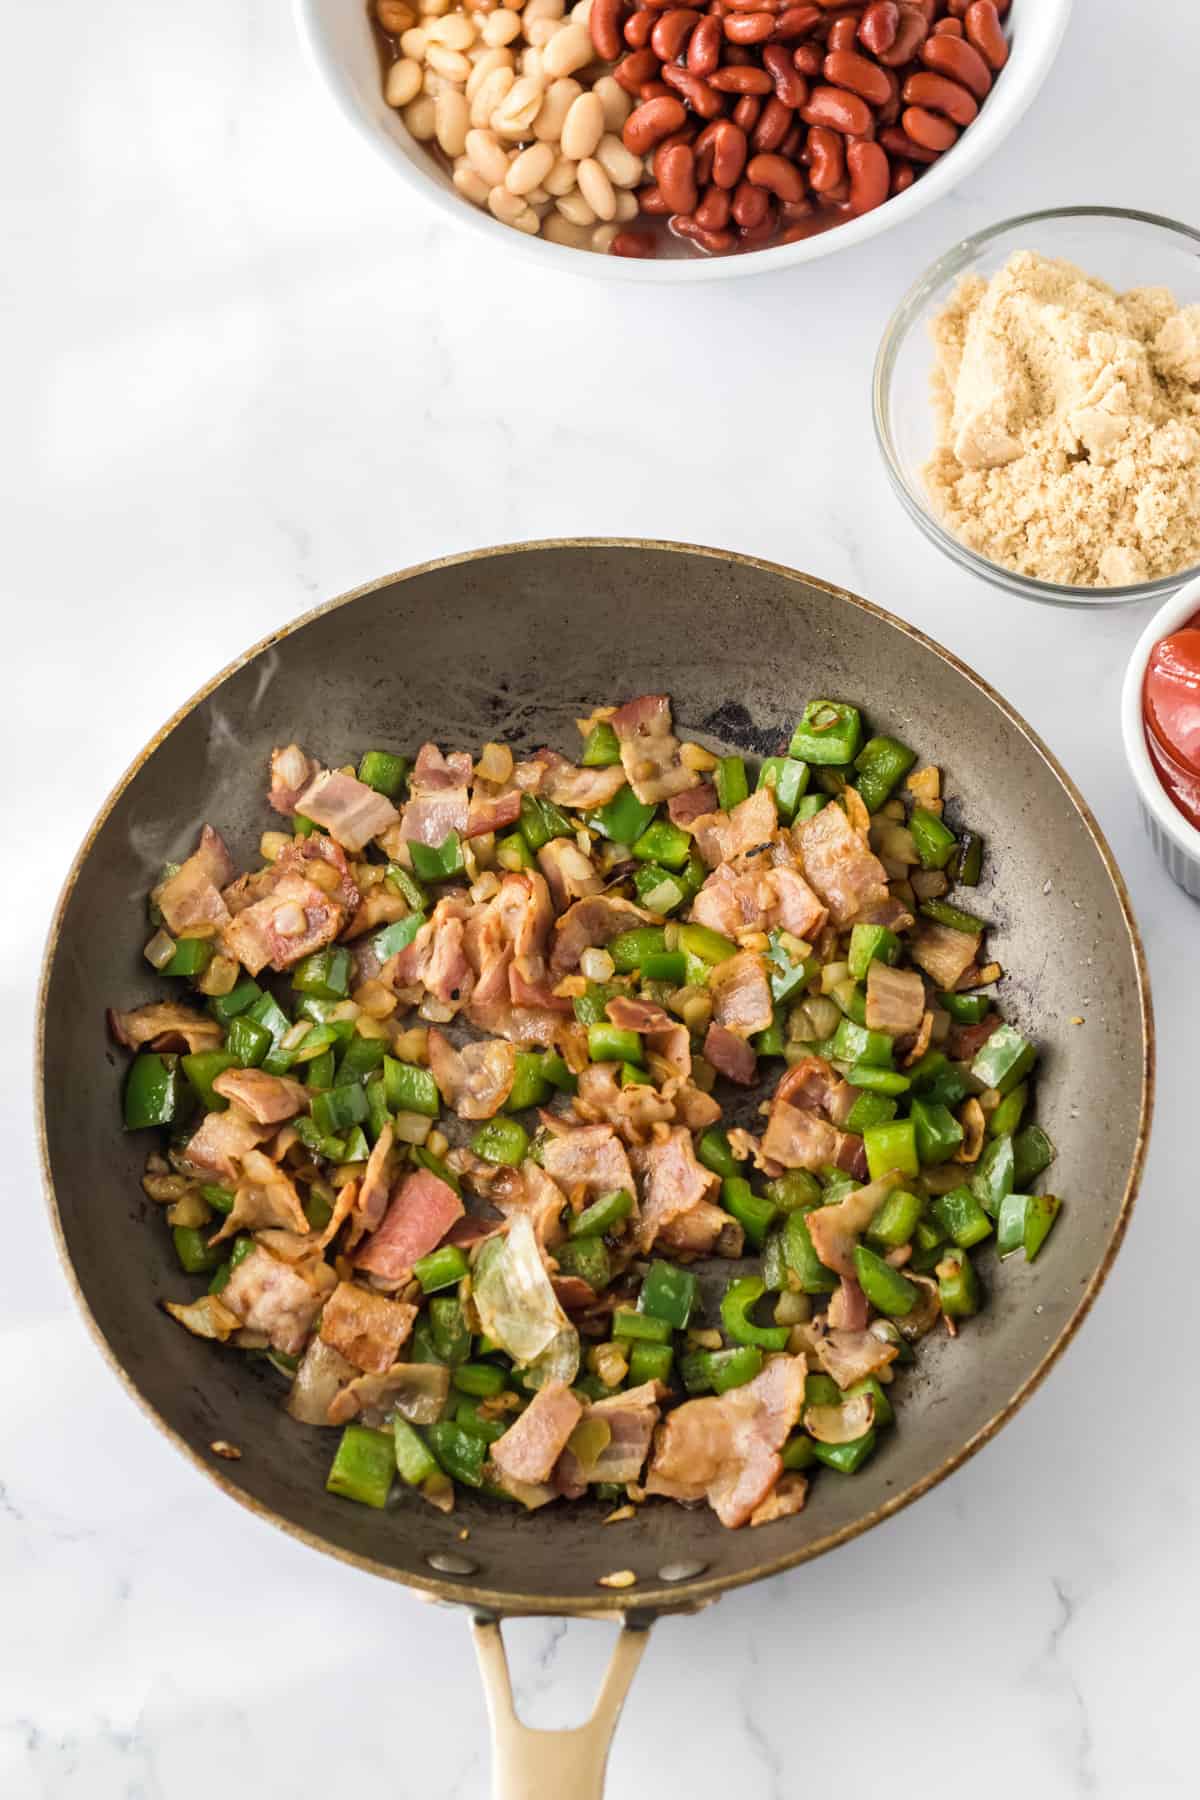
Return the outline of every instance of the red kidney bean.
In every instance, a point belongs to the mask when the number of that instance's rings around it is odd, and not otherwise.
[[[712,184],[707,187],[699,204],[694,210],[693,216],[697,224],[707,231],[722,231],[728,226],[731,208],[730,197],[727,191]]]
[[[754,129],[751,140],[753,149],[758,152],[774,152],[779,150],[793,123],[793,111],[773,95],[764,103],[759,120]]]
[[[776,210],[768,204],[767,214],[759,225],[739,230],[740,247],[744,249],[754,249],[765,245],[774,240],[778,229],[778,216]]]
[[[779,153],[793,161],[798,161],[804,138],[805,127],[797,120],[793,120],[788,132],[779,147]]]
[[[878,143],[855,142],[847,146],[846,158],[850,182],[850,208],[855,215],[861,215],[879,206],[889,197],[890,166],[887,154]]]
[[[788,50],[782,44],[768,44],[762,49],[763,64],[774,82],[775,96],[782,104],[793,109],[803,106],[808,99],[809,89],[807,81],[795,68]]]
[[[910,106],[901,114],[901,124],[908,137],[916,144],[929,151],[941,154],[956,142],[958,135],[957,127],[946,118],[920,106]]]
[[[739,227],[752,228],[769,215],[770,199],[765,189],[752,185],[744,179],[738,185],[733,195],[731,206],[732,216]]]
[[[801,115],[806,123],[831,129],[849,135],[862,136],[871,128],[872,120],[870,109],[866,102],[858,96],[839,88],[820,84],[813,89]]]
[[[757,122],[762,106],[762,100],[754,96],[742,96],[736,103],[732,111],[731,117],[734,123],[746,133],[752,131]]]
[[[721,115],[724,110],[724,99],[701,78],[682,65],[671,62],[662,68],[662,78],[667,87],[680,95],[700,119],[711,120]]]
[[[811,44],[798,46],[793,52],[793,63],[798,72],[809,78],[815,77],[821,73],[823,58],[818,48]]]
[[[732,231],[707,231],[690,217],[678,215],[670,219],[670,228],[676,235],[684,237],[697,244],[699,248],[711,254],[723,254],[735,248],[738,239]]]
[[[633,14],[626,22],[623,29],[624,42],[633,50],[644,49],[649,43],[655,21],[655,13],[642,10]]]
[[[659,79],[655,80],[643,83],[638,91],[638,98],[644,102],[652,100],[658,97],[670,97],[671,89]]]
[[[619,61],[613,70],[613,77],[624,90],[635,97],[643,84],[658,77],[659,60],[651,49],[647,47],[628,54]]]
[[[950,17],[938,21],[934,26],[932,35],[953,36],[961,39],[964,35],[964,28],[961,20]]]
[[[868,5],[859,23],[857,36],[867,51],[877,56],[891,49],[896,40],[900,17],[899,7],[894,0],[873,0],[872,4]]]
[[[914,5],[900,4],[897,33],[890,50],[876,53],[879,61],[889,67],[900,67],[913,59],[928,33],[928,26],[923,12]]]
[[[773,85],[770,75],[762,67],[746,66],[725,66],[708,78],[711,86],[721,92],[742,95],[762,96],[771,92]]]
[[[706,187],[711,183],[714,157],[714,138],[719,125],[715,122],[705,126],[699,134],[694,144],[694,150],[696,161],[696,177],[698,185]]]
[[[657,184],[665,204],[671,213],[692,214],[699,198],[694,171],[694,157],[692,149],[687,144],[663,144],[654,155],[654,171]]]
[[[752,49],[748,47],[735,45],[725,39],[722,48],[722,62],[731,67],[745,67],[756,66],[756,60]],[[721,24],[724,28],[724,18]]]
[[[723,34],[729,42],[743,47],[765,42],[773,33],[776,23],[775,14],[763,11],[730,15],[723,20]]]
[[[804,36],[809,31],[820,16],[819,8],[809,5],[786,5],[778,15],[772,40],[781,42],[792,41]]]
[[[891,189],[891,194],[895,196],[911,187],[915,180],[915,169],[911,163],[895,159],[892,164]]]
[[[641,212],[653,216],[665,216],[669,211],[656,184],[652,184],[637,190],[637,197]]]
[[[893,90],[889,73],[868,58],[849,50],[835,50],[826,55],[823,67],[825,80],[836,87],[848,90],[873,106],[883,105],[890,98]]]
[[[1001,69],[1008,59],[1009,47],[1000,26],[1002,14],[992,0],[971,0],[963,16],[967,39],[978,51],[993,72]]]
[[[758,154],[750,159],[746,166],[746,179],[755,186],[766,189],[781,200],[798,200],[803,198],[805,193],[804,177],[796,165],[776,154]]]
[[[812,216],[814,209],[812,200],[806,195],[802,200],[780,203],[778,210],[781,222],[791,224]]]
[[[713,140],[713,159],[712,178],[716,185],[725,189],[733,189],[740,180],[746,163],[748,148],[745,131],[730,119],[717,124]]]
[[[691,73],[703,78],[715,71],[720,63],[723,36],[721,19],[707,15],[700,19],[689,39],[686,60],[687,66]]]
[[[656,97],[638,106],[625,121],[622,132],[622,139],[626,147],[636,154],[643,155],[687,122],[686,110],[678,98],[669,94]]]
[[[672,62],[680,54],[700,16],[698,12],[690,8],[674,8],[659,15],[651,35],[650,46],[662,63]]]
[[[985,98],[992,84],[991,72],[983,58],[975,48],[963,39],[936,34],[925,41],[920,54],[925,67],[964,86],[979,102]]]
[[[753,13],[761,11],[774,11],[778,0],[723,0],[721,11],[723,16],[727,16],[731,13]]]
[[[903,86],[903,99],[908,105],[942,114],[960,127],[968,126],[978,115],[978,105],[967,89],[943,76],[931,72],[923,71],[909,76]]]
[[[926,148],[915,141],[898,124],[886,128],[879,133],[879,140],[890,156],[915,163],[928,164],[936,160],[939,153]]]
[[[620,58],[622,41],[620,28],[621,16],[624,9],[624,0],[592,0],[589,16],[589,27],[593,45],[599,58],[612,62]]]
[[[814,191],[818,193],[829,192],[843,180],[845,172],[843,140],[839,134],[822,127],[811,127],[807,133],[805,159],[809,167],[809,180]]]
[[[628,258],[645,259],[653,259],[657,253],[657,247],[654,240],[649,234],[624,229],[614,239],[609,248],[609,254]]]
[[[851,50],[856,40],[859,14],[842,14],[831,22],[826,40],[828,49],[833,52]]]

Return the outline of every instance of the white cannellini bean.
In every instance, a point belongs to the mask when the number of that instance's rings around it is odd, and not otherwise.
[[[618,190],[615,195],[616,207],[614,217],[617,223],[629,223],[638,217],[639,207],[636,196],[630,190]]]
[[[541,51],[537,48],[532,46],[524,49],[520,56],[520,73],[526,75],[537,80],[544,87],[548,84],[549,78],[544,74]]]
[[[525,135],[541,107],[544,92],[541,83],[528,76],[523,76],[514,82],[491,116],[491,126],[500,136],[518,138]]]
[[[431,43],[426,49],[426,63],[440,75],[451,81],[464,85],[472,73],[472,66],[467,58],[459,51],[448,49],[440,45]]]
[[[558,32],[543,52],[543,67],[547,76],[553,79],[570,75],[592,61],[595,53],[588,26],[571,23]]]
[[[441,16],[448,12],[450,8],[451,0],[419,0],[419,9],[422,15],[428,17]]]
[[[489,191],[488,183],[470,164],[464,161],[455,169],[452,179],[456,190],[475,205],[482,206],[486,204]]]
[[[422,84],[422,70],[419,62],[411,58],[403,58],[392,65],[387,73],[385,84],[385,97],[388,104],[396,108],[403,108],[418,94]]]
[[[413,27],[403,33],[400,39],[400,47],[403,55],[419,61],[423,59],[427,42],[427,36],[425,30],[419,27]]]
[[[523,211],[513,222],[516,229],[528,235],[537,235],[541,228],[541,221],[538,214],[527,204]]]
[[[613,186],[600,163],[590,156],[579,162],[577,178],[579,190],[598,218],[604,221],[610,221],[615,217],[616,201]]]
[[[596,228],[591,235],[591,248],[594,252],[606,253],[618,234],[619,228],[615,223],[606,223]]]
[[[604,108],[606,129],[610,133],[619,133],[633,106],[633,100],[610,75],[603,75],[594,84],[592,90],[600,99]]]
[[[505,184],[511,193],[523,196],[538,188],[555,162],[555,148],[549,143],[539,142],[520,152],[509,166],[505,180]]]
[[[542,235],[547,241],[575,249],[587,249],[590,243],[590,233],[587,228],[576,226],[556,211],[548,215],[543,225]]]
[[[572,102],[563,123],[561,137],[562,155],[575,160],[593,157],[604,133],[604,117],[603,104],[593,92],[582,92]]]
[[[469,128],[469,109],[464,94],[458,89],[447,87],[437,96],[435,103],[435,129],[438,143],[447,156],[458,157],[464,153],[466,136]]]
[[[580,192],[575,191],[557,200],[556,205],[560,214],[574,224],[582,226],[589,226],[597,223],[596,214]]]
[[[472,167],[490,187],[505,184],[509,163],[509,155],[491,130],[473,129],[467,132],[465,143],[466,155]]]
[[[492,70],[480,86],[470,104],[470,120],[472,127],[487,128],[493,114],[516,83],[514,73],[510,67],[499,67]]]
[[[489,75],[497,68],[504,67],[512,69],[514,61],[512,53],[505,47],[485,50],[473,64],[472,71],[466,86],[466,94],[469,101],[473,101],[477,92]]]
[[[435,126],[434,101],[425,93],[419,95],[404,109],[402,116],[406,126],[414,138],[422,142],[428,142],[435,137]]]
[[[572,191],[577,183],[576,164],[565,157],[559,156],[542,184],[551,196],[560,197]]]
[[[475,41],[476,31],[473,15],[459,12],[437,19],[426,28],[430,42],[437,43],[456,51],[467,51]]]
[[[457,85],[452,83],[448,84],[443,76],[427,64],[422,70],[422,82],[423,92],[431,98],[435,100],[444,87]]]
[[[572,22],[590,25],[591,0],[577,0],[577,4],[572,7],[569,16]]]
[[[515,11],[505,8],[500,8],[485,18],[481,34],[483,43],[488,46],[506,46],[521,34],[522,27],[520,15]]]
[[[564,0],[527,0],[522,14],[523,26],[527,35],[530,26],[539,20],[561,20],[564,13]]]
[[[576,100],[582,96],[583,91],[579,83],[571,79],[562,79],[551,84],[545,91],[545,97],[533,123],[533,132],[537,138],[557,144],[561,137],[565,121]]]
[[[643,172],[642,159],[627,149],[620,137],[614,134],[606,134],[601,139],[594,153],[596,158],[614,185],[620,188],[633,188],[641,183]]]
[[[506,224],[514,224],[521,212],[529,209],[523,197],[511,193],[506,186],[495,186],[489,192],[487,198],[487,207],[497,219]]]

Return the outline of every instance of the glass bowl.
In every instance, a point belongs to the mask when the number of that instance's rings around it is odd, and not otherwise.
[[[1149,581],[1125,586],[1071,586],[1031,578],[984,557],[959,541],[932,513],[920,470],[935,450],[934,418],[930,395],[933,350],[927,327],[966,272],[990,278],[1015,250],[1031,249],[1047,257],[1067,259],[1121,291],[1140,286],[1167,285],[1181,306],[1200,301],[1200,232],[1170,219],[1143,212],[1091,206],[1033,212],[998,224],[954,244],[912,287],[893,314],[881,342],[874,370],[873,407],[876,438],[894,489],[911,518],[934,544],[961,566],[1004,589],[1041,602],[1064,605],[1111,606],[1167,596],[1200,573],[1198,564]]]

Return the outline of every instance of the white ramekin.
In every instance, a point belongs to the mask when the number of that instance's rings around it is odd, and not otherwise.
[[[1146,668],[1153,646],[1200,610],[1200,578],[1192,581],[1167,600],[1153,616],[1136,643],[1126,671],[1121,695],[1121,727],[1125,755],[1134,781],[1144,826],[1158,855],[1174,880],[1187,892],[1200,900],[1200,834],[1176,808],[1160,783],[1146,746],[1142,712],[1142,687]]]

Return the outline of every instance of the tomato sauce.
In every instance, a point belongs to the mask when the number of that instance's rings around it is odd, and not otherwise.
[[[1200,611],[1155,646],[1149,659],[1143,685],[1143,714],[1148,752],[1162,786],[1174,804],[1196,829],[1200,830]]]

